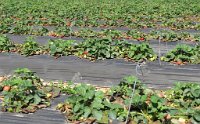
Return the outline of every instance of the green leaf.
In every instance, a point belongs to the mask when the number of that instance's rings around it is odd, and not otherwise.
[[[105,107],[104,106],[102,103],[102,99],[98,98],[97,99],[96,97],[92,103],[92,108],[100,109]]]
[[[107,111],[105,111],[104,110],[103,115],[100,121],[98,121],[98,123],[103,124],[107,124],[109,120]]]
[[[147,95],[142,95],[140,100],[141,102],[145,102],[147,99]]]
[[[29,96],[28,95],[24,101],[27,105],[30,101],[30,100],[34,98],[34,96],[30,95]]]
[[[34,103],[32,104],[38,105],[42,100],[36,93],[34,96]]]
[[[200,89],[192,89],[192,90],[191,92],[193,96],[197,98],[200,97]]]
[[[100,98],[104,98],[104,93],[101,91],[96,91],[95,94],[96,97]]]
[[[197,120],[195,121],[200,122],[200,113],[198,113],[193,116],[194,120]]]
[[[158,96],[153,95],[152,97],[151,95],[151,102],[154,103],[158,103],[158,98],[159,100]]]
[[[113,110],[109,111],[108,115],[109,113],[109,118],[113,119],[113,120],[117,118],[117,114],[116,111]]]
[[[91,113],[91,109],[89,107],[85,107],[84,109],[84,113],[83,117],[88,118],[88,117]]]
[[[84,97],[88,99],[92,99],[94,97],[95,93],[95,91],[94,90],[90,90],[87,92],[86,93]]]
[[[78,112],[81,107],[79,103],[78,103],[74,106],[73,110],[74,112]]]
[[[96,120],[100,121],[103,115],[102,111],[100,110],[93,110],[92,113],[95,119],[98,119]]]

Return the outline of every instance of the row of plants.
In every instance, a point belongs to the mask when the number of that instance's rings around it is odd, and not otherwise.
[[[168,42],[175,41],[183,40],[186,41],[194,41],[199,42],[200,40],[200,35],[197,33],[192,34],[187,32],[177,32],[169,30],[153,30],[147,33],[137,30],[134,29],[126,31],[127,32],[122,32],[118,30],[111,29],[107,29],[99,31],[95,31],[88,29],[83,29],[72,33],[71,35],[73,36],[86,38],[97,37],[101,38],[104,37],[108,37],[114,39],[132,39],[140,41],[146,41],[154,39],[159,39],[162,41],[170,41]],[[57,34],[57,33],[59,34],[58,32],[54,32]]]
[[[92,60],[97,60],[119,58],[124,58],[130,60],[136,61],[145,60],[149,60],[154,61],[157,57],[157,56],[149,45],[148,43],[135,44],[126,42],[126,41],[115,40],[105,39],[89,39],[83,42],[79,42],[79,43],[73,40],[63,40],[61,39],[49,40],[47,45],[43,46],[39,45],[37,41],[35,41],[32,37],[28,37],[23,44],[16,44],[12,43],[5,35],[1,37],[0,38],[0,51],[3,52],[16,52],[21,54],[22,55],[29,56],[43,54],[49,54],[57,58],[63,56],[74,55],[82,58],[86,58]]]
[[[49,106],[50,106],[50,100],[55,97],[57,97],[60,93],[60,89],[58,88],[53,88],[49,86],[44,86],[43,83],[42,79],[41,79],[33,72],[26,68],[19,68],[14,71],[14,74],[6,77],[0,77],[0,97],[2,101],[1,106],[1,110],[5,112],[15,112],[28,113],[32,113],[38,110],[38,109],[45,108]]]
[[[52,55],[56,58],[63,56],[75,55],[81,58],[85,58],[91,60],[91,61],[118,58],[116,59],[122,58],[126,59],[126,60],[135,62],[140,61],[153,61],[157,59],[159,57],[156,54],[147,42],[143,42],[139,44],[135,44],[120,40],[102,39],[88,39],[82,42],[77,42],[73,40],[63,40],[61,39],[49,40],[47,45],[40,45],[35,39],[31,37],[27,37],[23,44],[15,44],[10,41],[9,38],[4,35],[0,37],[0,52],[14,52],[27,56],[46,54]],[[200,46],[198,45],[192,46],[184,44],[178,44],[175,48],[170,51],[163,56],[159,58],[163,61],[170,62],[180,65],[190,63],[195,64],[199,64],[200,62]]]
[[[193,47],[192,47],[188,45],[182,44],[178,44],[174,49],[168,52],[165,56],[161,57],[161,60],[169,62],[174,62],[174,63],[179,65],[184,64],[189,62],[190,63],[199,64],[200,62],[200,46],[198,45],[197,45]]]
[[[170,21],[166,20],[166,21],[160,24],[156,24],[159,22],[144,22],[138,21],[134,22],[131,20],[130,19],[129,23],[124,22],[120,22],[111,20],[107,21],[93,20],[94,19],[88,20],[75,20],[68,21],[61,19],[60,18],[60,22],[57,20],[59,24],[47,24],[43,22],[39,19],[38,21],[34,20],[35,21],[31,20],[23,19],[19,21],[19,20],[14,21],[12,18],[7,20],[4,18],[6,20],[2,20],[0,24],[1,24],[1,30],[9,30],[10,28],[10,32],[15,31],[20,27],[23,27],[23,29],[28,31],[32,26],[65,26],[69,27],[73,26],[82,27],[99,27],[103,28],[110,27],[125,27],[137,29],[156,28],[156,29],[161,28],[168,28],[172,30],[177,30],[190,29],[199,30],[200,28],[200,24],[198,21],[197,23],[193,22],[177,22],[177,20]],[[94,24],[89,24],[92,22]],[[9,20],[9,22],[6,21]],[[14,22],[11,21],[13,20]],[[36,24],[33,23],[35,22]],[[14,29],[13,27],[14,25]],[[39,23],[36,23],[37,22]],[[103,22],[105,23],[102,23]]]
[[[63,26],[55,27],[55,29],[51,30],[45,27],[37,27],[22,25],[18,25],[10,27],[5,25],[0,25],[0,33],[6,34],[7,33],[12,34],[29,35],[50,36],[63,38],[64,37],[74,36],[84,38],[89,38],[96,37],[100,38],[105,37],[110,37],[114,39],[132,39],[141,41],[155,39],[159,39],[159,38],[163,41],[175,41],[182,40],[191,41],[195,41],[199,42],[200,40],[200,35],[197,33],[179,32],[177,32],[169,30],[163,30],[157,31],[159,30],[153,30],[148,33],[145,33],[141,31],[135,29],[129,30],[125,32],[122,32],[118,30],[110,29],[106,29],[99,31],[94,31],[90,29],[82,29],[77,31],[73,31],[71,27]]]
[[[0,10],[1,8],[0,17],[1,17],[0,22],[6,25],[14,25],[17,23],[28,25],[51,25],[60,26],[69,25],[73,22],[77,26],[125,26],[135,28],[158,27],[169,27],[173,29],[200,29],[199,18],[199,4],[200,4],[198,0],[184,0],[186,1],[172,0],[164,1],[160,0],[156,0],[156,2],[150,1],[133,1],[123,0],[125,1],[117,0],[113,0],[109,1],[103,0],[99,1],[99,0],[90,1],[80,0],[73,0],[68,1],[64,0],[53,0],[50,2],[46,0],[42,1],[36,1],[32,0],[28,1],[2,0],[0,3]]]
[[[177,82],[171,89],[165,90],[155,90],[147,88],[136,76],[127,76],[122,79],[118,85],[107,88],[96,87],[85,83],[75,84],[73,82],[47,83],[45,87],[39,78],[28,69],[17,69],[13,75],[0,80],[2,102],[3,111],[16,112],[22,112],[26,113],[33,112],[32,109],[46,107],[49,105],[48,99],[53,97],[53,95],[59,96],[59,94],[67,94],[66,100],[58,104],[56,108],[62,112],[66,117],[68,122],[75,123],[98,123],[107,124],[113,121],[125,122],[127,124],[137,123],[144,124],[159,124],[163,123],[176,124],[196,124],[200,123],[200,84],[189,82]]]

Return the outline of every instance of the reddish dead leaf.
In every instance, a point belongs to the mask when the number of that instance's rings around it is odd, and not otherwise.
[[[166,114],[164,117],[165,120],[170,120],[171,118],[170,114]]]

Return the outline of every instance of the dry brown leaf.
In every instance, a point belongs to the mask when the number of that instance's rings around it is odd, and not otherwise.
[[[0,76],[0,82],[1,82],[6,78],[4,76]]]

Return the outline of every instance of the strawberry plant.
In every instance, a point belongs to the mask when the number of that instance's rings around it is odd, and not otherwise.
[[[92,122],[96,121],[100,123],[108,123],[109,119],[108,117],[109,115],[113,117],[117,115],[114,115],[115,112],[114,109],[123,110],[123,108],[121,105],[114,103],[110,103],[108,99],[106,98],[104,93],[101,91],[96,91],[94,87],[87,85],[83,84],[79,84],[81,85],[78,85],[74,88],[75,92],[74,94],[68,97],[65,103],[62,103],[57,106],[57,108],[64,112],[66,115],[69,121],[76,122],[81,121],[79,122],[84,121],[90,123],[94,123]]]
[[[119,86],[112,87],[110,92],[111,96],[110,98],[111,102],[117,101],[115,102],[120,102],[120,104],[124,104],[127,109],[130,103],[130,97],[133,91],[134,85],[134,83],[136,83],[135,87],[135,91],[134,96],[132,100],[131,108],[130,113],[131,120],[137,123],[150,123],[148,122],[152,120],[148,120],[147,115],[146,117],[145,113],[141,113],[141,109],[143,111],[148,109],[148,106],[146,102],[148,99],[148,93],[150,93],[153,91],[144,88],[146,87],[141,83],[142,82],[135,77],[133,76],[128,76],[124,78],[123,78],[121,82],[117,85]],[[120,119],[121,121],[125,121],[126,116],[122,116],[117,119]],[[128,110],[123,110],[126,111]]]
[[[87,20],[83,23],[85,23],[85,26],[89,26],[92,27],[90,26],[95,27],[99,26],[99,25],[95,19],[90,19],[88,20]]]
[[[57,40],[50,40],[48,41],[47,50],[49,51],[50,55],[58,57],[63,56],[71,55],[72,53],[74,41],[72,40],[65,40],[59,39]]]
[[[25,44],[22,44],[18,46],[20,50],[19,49],[20,54],[27,56],[36,55],[40,54],[41,53],[41,49],[39,45],[33,38],[34,37],[27,37],[24,43]]]
[[[145,88],[145,86],[136,78],[132,76],[128,76],[130,77],[125,77],[120,83],[119,85],[112,88],[111,89],[111,102],[113,101],[117,101],[124,105],[129,106],[131,102],[130,114],[129,119],[131,120],[128,122],[143,123],[153,123],[157,122],[162,123],[170,123],[177,120],[179,118],[185,118],[182,120],[189,122],[193,122],[198,123],[200,122],[198,118],[199,114],[199,109],[195,110],[196,107],[200,105],[199,100],[199,86],[198,84],[188,83],[179,83],[171,89],[166,91],[155,91]],[[132,97],[130,97],[133,91],[134,83],[136,83],[135,88],[134,95],[132,99],[129,99]],[[185,112],[184,114],[181,112]]]
[[[200,49],[199,45],[198,45],[194,47],[192,47],[188,45],[182,44],[177,45],[173,50],[172,50],[165,55],[166,56],[161,57],[161,60],[169,62],[175,62],[177,64],[192,63],[197,63],[197,65],[200,61],[199,51]]]
[[[173,88],[169,90],[165,93],[168,98],[170,98],[170,100],[177,109],[176,112],[180,112],[180,114],[183,113],[182,116],[182,117],[186,116],[188,118],[184,118],[189,120],[189,122],[194,123],[200,123],[199,116],[200,118],[200,111],[198,107],[200,106],[200,87],[198,84],[194,83],[189,83],[177,82]]]
[[[172,20],[174,21],[168,21],[164,22],[164,24],[162,25],[167,26],[172,28],[170,29],[184,29],[193,28],[197,26],[197,25],[189,21],[178,21],[177,23],[177,20]]]
[[[172,88],[174,89],[169,90],[168,93],[173,94],[175,95],[168,96],[172,99],[173,99],[176,104],[181,104],[179,105],[186,108],[191,107],[195,107],[200,105],[200,86],[198,84],[194,83],[183,83],[180,82],[176,83],[174,87]],[[182,102],[183,101],[185,102]]]
[[[10,27],[6,25],[2,24],[0,26],[0,33],[4,34],[9,32],[10,31]]]
[[[200,42],[200,35],[199,34],[195,34],[197,35],[194,35],[194,41],[199,42]]]
[[[76,20],[75,22],[75,26],[85,26],[85,22],[82,20]]]
[[[97,92],[95,96],[95,88],[87,85],[81,84],[80,86],[76,86],[74,90],[77,91],[74,93],[76,94],[69,97],[66,102],[67,104],[65,105],[69,105],[69,108],[73,108],[71,110],[67,112],[68,116],[67,114],[68,119],[73,121],[74,120],[80,119],[82,116],[86,118],[92,113],[92,109],[94,114],[94,115],[92,114],[93,118],[96,114],[97,118],[101,119],[102,115],[102,112],[99,110],[103,108],[102,101],[103,103],[103,92]],[[92,107],[92,104],[94,107],[94,108],[90,108]],[[59,107],[61,109],[60,107],[64,107],[63,106],[59,106]],[[69,116],[71,115],[76,115],[74,116]],[[97,106],[96,109],[95,106],[96,106]],[[96,103],[97,105],[95,105]]]
[[[94,37],[98,34],[92,30],[88,29],[81,29],[81,30],[73,33],[74,36],[86,38],[84,37]]]
[[[191,36],[190,33],[186,32],[181,32],[178,37],[180,37],[177,39],[184,40],[190,40]]]
[[[32,27],[24,25],[18,24],[10,30],[9,33],[14,34],[31,34],[32,30],[33,30]]]
[[[135,39],[136,39],[140,41],[145,41],[147,39],[147,35],[144,33],[137,30],[130,30],[127,32],[127,36],[132,38]]]
[[[127,58],[135,61],[146,60],[154,61],[157,57],[158,56],[154,53],[153,49],[149,46],[150,45],[146,43],[143,43],[139,44],[131,44],[125,52],[125,57],[127,57]]]
[[[127,49],[129,49],[129,46],[133,45],[132,44],[126,41],[116,40],[115,40],[111,43],[113,43],[113,47],[111,47],[114,52],[113,54],[115,58],[124,58],[126,53]]]
[[[41,88],[41,82],[38,78],[34,73],[27,69],[19,69],[15,71],[14,75],[10,77],[6,80],[2,82],[2,86],[5,87],[10,87],[8,88],[3,90],[2,93],[2,94],[4,97],[2,105],[2,109],[3,111],[14,112],[18,112],[27,113],[34,112],[39,108],[41,108],[49,106],[50,104],[45,93]]]
[[[19,68],[15,70],[14,71],[14,75],[11,77],[15,78],[19,78],[23,80],[31,80],[34,85],[39,87],[43,84],[41,84],[41,79],[35,74],[36,73],[32,71],[27,68]]]
[[[40,27],[40,28],[33,30],[31,34],[34,35],[46,36],[48,34],[49,30],[48,29],[44,27]]]
[[[71,30],[67,27],[56,27],[56,28],[53,32],[59,36],[62,37],[63,36],[67,36],[65,37],[70,36]]]
[[[161,30],[163,31],[153,31],[149,34],[155,39],[159,39],[159,38],[163,41],[175,41],[179,40],[178,34],[173,31]]]
[[[63,82],[55,84],[52,84],[51,88],[49,89],[51,90],[55,88],[58,88],[60,91],[61,92],[65,94],[69,94],[68,95],[76,93],[75,92],[74,88],[76,85],[71,81],[67,81],[69,82]]]
[[[115,30],[108,29],[104,30],[98,34],[102,37],[114,39],[120,39],[122,37],[122,33],[120,31],[116,30]]]
[[[7,51],[8,52],[14,49],[14,45],[9,39],[6,35],[0,35],[0,52]]]
[[[114,52],[111,49],[112,45],[111,47],[112,41],[108,39],[99,39],[101,40],[94,39],[90,39],[83,42],[77,46],[76,47],[76,48],[78,51],[77,55],[85,58],[94,59],[109,59],[114,57],[112,53]]]
[[[130,96],[132,92],[132,91],[133,86],[134,88],[133,83],[136,82],[136,89],[139,89],[137,90],[143,92],[144,88],[144,87],[140,80],[137,78],[133,76],[126,76],[128,77],[124,77],[117,86],[111,88],[111,93],[113,98],[110,99],[113,99],[115,97],[123,97],[121,98],[128,96]]]
[[[117,26],[117,22],[114,20],[107,20],[106,23],[106,25],[111,26]]]

